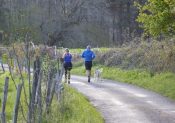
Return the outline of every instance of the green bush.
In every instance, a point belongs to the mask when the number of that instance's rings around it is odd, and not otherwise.
[[[95,60],[96,63],[111,67],[112,66],[118,67],[124,69],[145,69],[151,72],[152,73],[154,73],[159,72],[157,73],[166,72],[175,72],[175,42],[172,38],[172,41],[164,41],[160,42],[153,40],[153,41],[149,43],[145,42],[142,42],[138,44],[133,43],[129,45],[125,45],[124,47],[116,48],[112,48],[103,52],[96,52],[97,57]]]

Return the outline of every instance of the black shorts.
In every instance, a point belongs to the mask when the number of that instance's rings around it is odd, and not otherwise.
[[[71,70],[72,68],[72,63],[70,62],[64,62],[64,66],[65,70]]]
[[[85,66],[86,70],[91,70],[92,66],[92,61],[85,61]]]

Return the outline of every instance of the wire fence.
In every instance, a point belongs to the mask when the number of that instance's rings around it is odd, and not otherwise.
[[[62,80],[63,70],[63,66],[60,60],[60,54],[56,47],[51,47],[43,45],[41,46],[35,46],[31,41],[26,41],[26,43],[21,45],[12,45],[12,47],[8,47],[0,48],[4,50],[3,51],[4,59],[1,59],[1,64],[2,72],[9,72],[10,76],[5,78],[3,93],[1,115],[0,121],[3,123],[7,123],[6,111],[6,107],[8,100],[9,84],[9,80],[13,81],[16,91],[15,103],[13,108],[12,123],[22,122],[33,123],[37,122],[41,123],[44,115],[50,113],[50,106],[51,106],[54,94],[55,94],[59,102],[61,98],[61,93],[63,89]],[[20,82],[17,82],[16,77],[17,75],[20,79]],[[59,48],[59,49],[61,53],[61,48]]]

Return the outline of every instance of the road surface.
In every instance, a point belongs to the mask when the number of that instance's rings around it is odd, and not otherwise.
[[[116,82],[109,80],[104,80],[100,82],[96,82],[95,84],[92,79],[92,83],[87,83],[87,78],[78,76],[72,76],[71,83],[70,85],[75,88],[80,92],[84,94],[90,101],[101,113],[105,120],[105,123],[175,123],[175,101],[170,100],[155,93],[135,86],[123,83]]]

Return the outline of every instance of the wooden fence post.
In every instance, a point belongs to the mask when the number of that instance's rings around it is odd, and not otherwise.
[[[40,71],[39,79],[38,82],[39,80],[36,92],[35,103],[37,103],[38,113],[38,123],[42,123],[42,97],[41,86],[42,76],[42,72]]]
[[[55,87],[59,77],[59,73],[57,73],[54,80],[53,79],[53,83],[51,89],[50,100],[49,105],[51,105],[54,94],[55,90]]]
[[[40,65],[41,67],[39,57],[36,57],[36,60],[34,62],[34,69],[33,73],[34,71],[33,79],[34,77],[32,87],[32,93],[29,105],[28,118],[27,122],[29,123],[33,122],[31,121],[34,120],[32,115],[34,114],[35,99],[36,95],[37,89],[39,79],[40,69]]]
[[[51,92],[52,82],[52,73],[50,72],[49,71],[48,76],[47,87],[46,100],[46,112],[49,113],[49,105]]]
[[[60,100],[61,98],[61,93],[64,88],[63,87],[62,83],[61,83],[64,70],[63,63],[61,63],[61,64],[58,74],[57,72],[56,81],[56,86],[55,91],[57,95],[57,99]]]
[[[6,77],[5,80],[4,91],[3,95],[4,93],[3,98],[2,105],[1,118],[2,123],[6,123],[5,109],[6,105],[7,98],[8,90],[9,77]]]
[[[12,123],[17,123],[18,111],[19,107],[18,109],[20,103],[20,99],[22,87],[22,84],[18,84],[17,90],[17,94],[16,99],[14,110]]]

